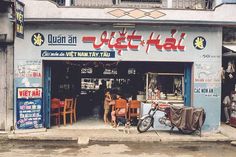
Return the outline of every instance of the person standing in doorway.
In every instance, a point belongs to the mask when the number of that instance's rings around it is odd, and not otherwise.
[[[103,114],[104,110],[104,104],[106,89],[106,81],[102,80],[100,86],[99,84],[99,89],[97,90],[96,97],[97,95],[96,104],[100,105],[99,106],[99,114],[102,119],[104,112]]]
[[[235,90],[235,79],[236,81],[235,72],[235,68],[233,62],[229,61],[227,65],[227,69],[225,71],[225,91],[226,93],[230,93],[230,92]]]
[[[109,121],[108,119],[108,115],[110,108],[109,102],[110,103],[112,99],[111,98],[110,92],[108,90],[105,94],[104,105],[104,122],[106,125]]]

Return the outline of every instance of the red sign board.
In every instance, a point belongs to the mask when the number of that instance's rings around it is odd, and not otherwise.
[[[25,88],[21,87],[23,88],[18,88],[17,93],[17,98],[20,99],[35,99],[42,98],[42,88],[32,88],[34,87],[30,88]]]
[[[182,42],[183,42],[186,35],[187,34],[184,32],[179,33],[178,34],[176,29],[172,29],[170,32],[170,37],[167,37],[163,38],[160,34],[152,32],[150,33],[149,38],[145,39],[144,39],[142,35],[140,35],[136,34],[136,30],[129,34],[126,30],[127,29],[123,29],[123,31],[119,31],[118,33],[114,31],[110,33],[106,32],[108,31],[103,31],[103,32],[98,40],[96,36],[83,36],[82,41],[85,43],[92,43],[94,49],[100,49],[104,46],[106,46],[110,49],[116,49],[117,51],[120,56],[121,52],[128,49],[136,51],[137,50],[141,47],[145,47],[146,49],[146,53],[148,53],[150,46],[154,46],[158,51],[166,50],[167,51],[184,51],[185,47]]]

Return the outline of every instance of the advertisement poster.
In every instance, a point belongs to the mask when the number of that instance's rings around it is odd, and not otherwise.
[[[17,91],[17,114],[16,112],[17,118],[17,122],[16,124],[18,129],[34,129],[41,128],[43,127],[43,123],[42,106],[42,88],[27,88],[23,87],[25,88],[18,88]]]

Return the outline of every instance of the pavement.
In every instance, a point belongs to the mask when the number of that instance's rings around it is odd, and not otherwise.
[[[4,140],[8,139],[8,135],[7,132],[3,131],[0,131],[0,140],[3,139]]]
[[[76,142],[81,145],[90,143],[91,142],[105,142],[103,141],[110,142],[232,142],[232,145],[234,145],[236,140],[236,129],[228,125],[222,124],[218,132],[204,132],[203,130],[201,137],[197,134],[187,135],[182,134],[177,131],[172,132],[171,135],[169,131],[150,130],[144,133],[138,133],[135,126],[128,129],[124,129],[123,125],[117,128],[113,128],[107,125],[107,128],[97,129],[74,129],[58,128],[56,127],[52,129],[46,129],[24,130],[20,130],[13,132],[0,134],[0,138],[5,138],[13,140],[42,140],[49,141],[47,140],[60,141],[67,141]]]

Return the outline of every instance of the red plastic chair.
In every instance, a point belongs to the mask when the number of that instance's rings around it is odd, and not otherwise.
[[[55,117],[56,122],[56,126],[57,124],[59,128],[60,124],[60,99],[54,98],[52,99],[51,100],[51,112],[50,116],[53,117]]]
[[[128,113],[129,119],[130,122],[131,120],[131,118],[139,118],[140,116],[140,101],[136,100],[131,100],[129,103]]]

